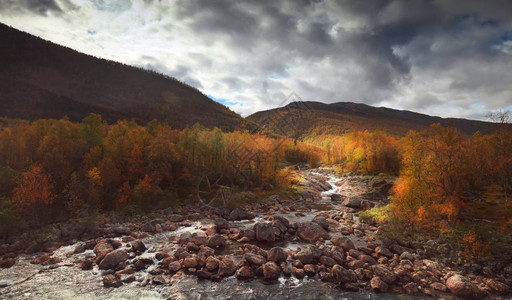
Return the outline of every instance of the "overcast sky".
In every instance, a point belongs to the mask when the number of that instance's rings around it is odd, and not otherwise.
[[[487,112],[499,109],[512,109],[512,1],[470,1],[392,1],[350,0],[282,1],[152,0],[0,0],[0,21],[19,29],[88,54],[150,69],[175,77],[193,86],[245,116],[254,112],[280,106],[293,91],[305,101],[335,102],[348,101],[415,111],[434,115],[483,119]]]

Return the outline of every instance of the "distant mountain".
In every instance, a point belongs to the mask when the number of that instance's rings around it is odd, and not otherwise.
[[[435,123],[454,127],[466,134],[472,134],[478,131],[482,133],[490,133],[497,129],[499,125],[494,123],[462,119],[435,117],[408,111],[404,111],[349,102],[341,102],[329,104],[317,102],[294,102],[283,107],[257,112],[247,117],[248,120],[252,121],[269,130],[276,133],[296,138],[302,138],[308,136],[344,134],[354,130],[382,131],[395,136],[403,136],[410,130],[422,130]]]
[[[25,33],[0,23],[0,117],[31,119],[68,117],[72,120],[78,121],[91,112],[100,113],[110,122],[125,118],[144,123],[153,119],[162,120],[179,129],[197,122],[208,127],[216,126],[229,131],[245,127],[246,121],[223,105],[212,100],[196,89],[172,78],[153,72],[115,62],[93,57]]]

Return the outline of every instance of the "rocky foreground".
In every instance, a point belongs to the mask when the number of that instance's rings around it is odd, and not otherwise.
[[[192,206],[166,210],[162,217],[136,223],[107,224],[100,230],[83,234],[73,231],[72,224],[58,225],[60,241],[47,244],[46,252],[35,255],[25,254],[8,244],[1,245],[0,298],[67,298],[60,294],[56,296],[38,287],[38,283],[76,277],[75,282],[83,285],[79,293],[110,289],[160,287],[156,292],[162,294],[163,288],[176,286],[186,278],[196,277],[210,284],[237,279],[241,283],[235,287],[242,290],[256,281],[299,289],[304,283],[323,282],[339,295],[347,291],[370,295],[376,293],[446,297],[451,295],[473,298],[498,298],[510,294],[512,283],[512,266],[497,269],[483,268],[473,272],[457,267],[447,261],[451,250],[430,241],[404,241],[400,244],[385,245],[377,236],[379,228],[360,222],[356,210],[385,201],[391,183],[389,178],[378,178],[367,176],[340,177],[308,171],[304,173],[307,180],[301,184],[302,191],[293,199],[281,199],[278,194],[240,209],[229,209]],[[214,298],[221,295],[231,295],[227,289],[224,294],[220,292],[204,294],[200,298]],[[310,289],[308,298],[323,298],[321,290]],[[286,297],[282,294],[268,294],[262,298]],[[173,293],[164,295],[172,298],[179,298]],[[196,289],[201,281],[193,285]]]

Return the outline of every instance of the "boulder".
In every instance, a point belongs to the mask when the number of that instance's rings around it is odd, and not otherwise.
[[[142,253],[146,251],[146,247],[144,243],[141,241],[135,241],[131,243],[131,246],[133,251],[138,253]]]
[[[116,288],[122,286],[122,282],[118,278],[111,274],[109,274],[103,277],[103,283],[104,287],[112,287]]]
[[[214,221],[215,226],[216,226],[219,231],[223,229],[228,229],[230,228],[230,224],[229,223],[226,219],[222,218],[216,218]]]
[[[391,258],[393,257],[393,253],[388,249],[383,247],[376,247],[375,249],[375,253],[378,255],[388,257],[386,258]]]
[[[271,242],[275,241],[275,235],[272,226],[268,223],[261,222],[254,225],[254,229],[256,240],[266,242]]]
[[[197,267],[199,263],[196,255],[192,255],[190,256],[185,258],[183,262],[183,266],[186,268],[193,268]]]
[[[282,248],[278,247],[274,247],[268,252],[267,257],[269,261],[273,261],[277,263],[286,261],[288,257],[288,255],[286,251]]]
[[[181,271],[182,266],[180,262],[181,261],[174,261],[169,264],[169,271],[174,272],[174,273],[179,271],[180,269]]]
[[[312,222],[317,224],[321,226],[323,229],[328,230],[329,226],[329,223],[326,218],[319,216],[315,216]]]
[[[311,222],[312,223],[299,223],[298,226],[297,232],[299,237],[303,240],[307,242],[315,242],[321,239],[325,240],[329,238],[329,233],[325,230],[319,225]]]
[[[249,279],[253,277],[254,277],[254,271],[248,266],[243,266],[237,270],[235,274],[235,277],[240,280]]]
[[[305,249],[301,249],[295,256],[295,258],[301,262],[303,264],[310,264],[314,262],[315,260],[320,258],[321,254],[321,252],[313,245],[307,245]]]
[[[375,277],[373,277],[370,282],[371,289],[376,292],[383,293],[387,292],[388,288],[388,285],[377,276]]]
[[[361,198],[357,197],[348,197],[350,198],[346,198],[342,203],[342,205],[353,208],[361,208],[363,203],[363,201]]]
[[[220,261],[219,260],[218,275],[221,276],[230,276],[234,274],[237,269],[235,264],[232,259],[228,256],[223,256],[219,257]]]
[[[357,277],[356,273],[352,270],[346,269],[337,264],[332,267],[332,272],[336,280],[340,283],[344,283],[357,282]]]
[[[473,283],[463,276],[458,274],[450,277],[446,282],[446,286],[450,291],[452,293],[458,296],[467,297],[474,297],[478,296],[478,289]]]
[[[215,248],[223,247],[226,243],[226,241],[224,237],[222,235],[218,234],[211,235],[208,239],[207,245],[210,247]]]
[[[237,209],[235,209],[229,214],[228,219],[231,220],[247,220],[254,219],[254,215],[251,213]]]
[[[343,196],[339,194],[332,194],[331,196],[331,200],[334,201],[341,201],[343,198]]]
[[[376,275],[382,280],[388,284],[389,284],[393,283],[396,279],[396,275],[394,274],[393,270],[388,267],[387,266],[382,264],[377,264],[379,265],[374,265],[372,269],[375,275]]]
[[[330,240],[333,245],[343,248],[346,251],[350,251],[351,249],[355,249],[354,243],[352,241],[349,237],[344,236],[337,234],[336,234]]]
[[[205,265],[208,271],[213,271],[217,269],[219,265],[219,260],[216,258],[212,256],[209,256],[206,260],[206,261]]]
[[[4,268],[4,269],[12,267],[15,263],[15,259],[13,258],[4,258],[4,259],[0,261],[0,268]]]
[[[263,265],[266,261],[266,260],[263,256],[251,253],[245,253],[244,258],[247,262],[254,265],[259,265],[257,266]]]
[[[109,252],[100,263],[99,265],[99,269],[105,270],[110,269],[115,269],[122,262],[126,261],[129,257],[128,253],[124,250],[123,249],[120,249]]]
[[[280,272],[279,268],[277,264],[273,262],[268,262],[263,265],[263,275],[265,280],[270,280],[268,281],[275,280],[279,277]]]

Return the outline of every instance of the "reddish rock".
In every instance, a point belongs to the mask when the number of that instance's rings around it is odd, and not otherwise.
[[[37,257],[31,260],[31,264],[42,264],[50,260],[51,258],[51,256],[46,254]]]
[[[275,234],[272,226],[268,223],[261,222],[254,225],[254,229],[255,235],[256,240],[266,242],[271,242],[275,241]]]
[[[266,261],[266,260],[263,256],[251,253],[245,253],[244,258],[245,260],[251,264],[258,265],[263,265]]]
[[[106,287],[112,287],[116,288],[122,286],[122,283],[118,278],[111,274],[110,274],[103,277],[103,285]]]
[[[93,267],[93,261],[91,260],[85,260],[83,261],[78,264],[78,268],[80,268],[82,270],[91,270]]]
[[[4,259],[0,261],[0,268],[4,268],[4,269],[12,267],[15,263],[15,260],[16,259],[8,257],[10,258],[4,258]]]
[[[235,277],[240,280],[249,279],[253,277],[254,277],[254,271],[248,266],[243,266],[237,270],[235,274]]]
[[[407,294],[414,294],[418,293],[418,287],[416,283],[411,282],[409,283],[404,285],[403,287]]]
[[[198,259],[196,255],[191,255],[193,256],[186,257],[183,262],[183,266],[186,268],[196,268],[194,267],[198,266]]]
[[[225,238],[221,235],[219,234],[215,234],[211,236],[208,239],[207,245],[210,247],[215,248],[217,248],[225,246],[226,242]]]
[[[180,262],[178,261],[174,261],[169,264],[169,270],[174,273],[180,271],[182,267]]]
[[[330,241],[334,245],[342,248],[346,251],[350,251],[351,249],[355,249],[354,243],[353,243],[351,239],[345,236],[339,235],[337,234],[332,237]]]
[[[228,256],[223,256],[219,257],[220,260],[218,270],[218,275],[223,276],[229,276],[233,275],[236,271],[236,266],[232,259]]]
[[[296,278],[300,279],[304,278],[305,274],[304,270],[301,268],[292,267],[292,273]]]
[[[282,262],[287,260],[288,256],[287,252],[282,248],[278,247],[275,247],[269,250],[267,257],[269,261],[273,261],[277,263]]]
[[[330,282],[334,281],[334,277],[332,273],[324,271],[320,271],[322,272],[319,272],[320,277],[322,281],[326,282]]]
[[[310,276],[314,276],[316,273],[316,269],[314,265],[312,264],[308,264],[304,265],[304,271],[306,275]]]
[[[442,291],[440,292],[445,292],[447,289],[445,285],[441,283],[437,282],[435,282],[431,284],[430,287],[435,290]]]
[[[206,260],[205,265],[208,271],[213,271],[217,269],[219,265],[219,260],[212,256],[209,256]]]
[[[386,258],[391,258],[393,257],[393,253],[388,249],[383,247],[376,247],[375,249],[375,253],[378,255],[388,257]]]
[[[339,283],[356,282],[357,282],[357,276],[353,270],[346,269],[337,264],[332,267],[332,272],[335,278]]]
[[[375,278],[374,276],[370,282],[371,289],[376,292],[384,293],[387,292],[388,289],[388,285],[377,276]]]
[[[392,283],[396,280],[396,276],[392,270],[388,267],[387,266],[382,264],[377,264],[379,265],[374,265],[372,269],[374,273],[375,274],[382,280],[388,284]]]
[[[307,242],[314,242],[320,240],[325,240],[329,238],[329,233],[325,230],[319,225],[315,223],[299,223],[298,226],[297,233],[299,237],[303,240]]]
[[[122,262],[126,261],[129,257],[129,256],[126,251],[122,249],[120,249],[109,252],[99,264],[99,268],[104,270],[109,269],[115,269]]]
[[[142,253],[146,251],[146,247],[144,243],[141,241],[135,241],[131,243],[131,246],[133,251],[138,253]]]
[[[463,276],[459,275],[455,275],[448,278],[446,284],[447,288],[454,294],[458,296],[467,297],[474,297],[478,296],[479,292],[477,287],[473,283]]]
[[[321,256],[319,260],[322,264],[328,267],[330,267],[334,266],[337,262],[333,258],[326,256]]]
[[[279,276],[280,272],[279,268],[276,263],[272,262],[267,262],[262,266],[263,270],[263,275],[265,279],[270,281],[272,280],[276,280]]]

